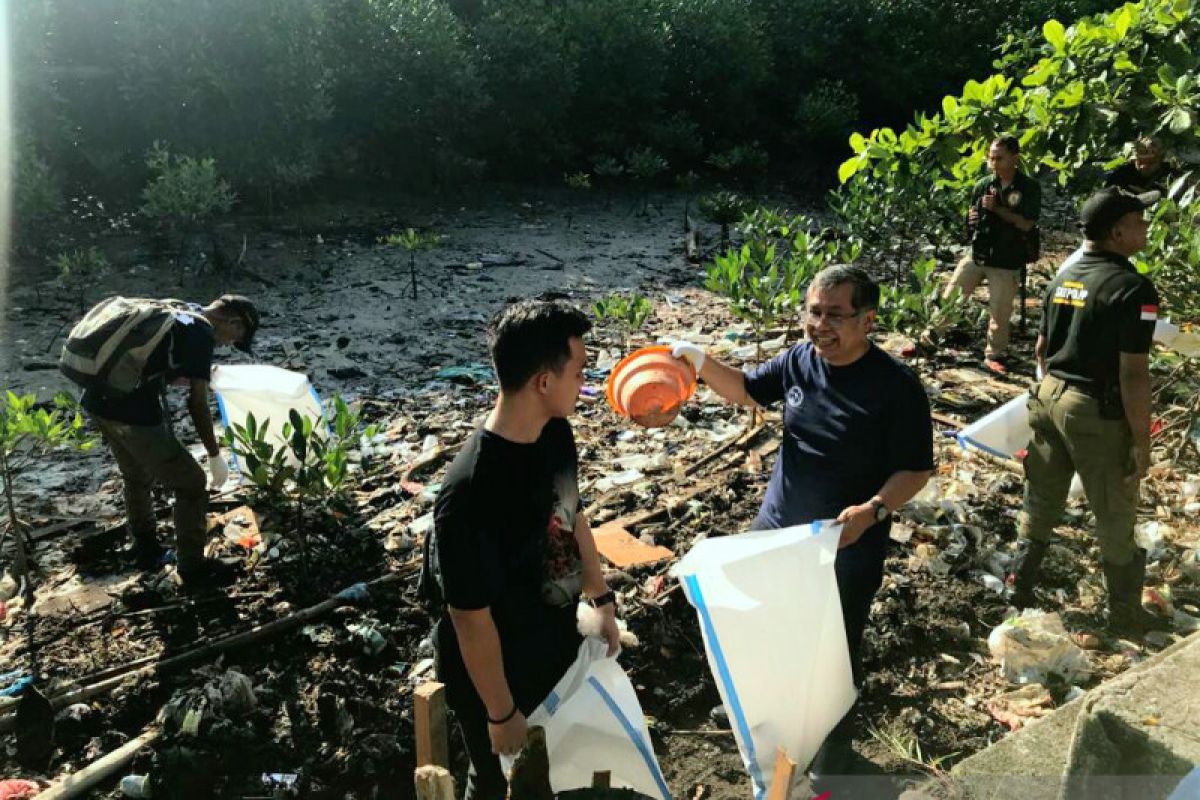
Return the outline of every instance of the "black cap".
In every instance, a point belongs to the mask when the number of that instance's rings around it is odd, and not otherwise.
[[[1084,203],[1081,213],[1081,222],[1086,238],[1091,241],[1101,241],[1107,237],[1113,227],[1121,218],[1130,213],[1139,213],[1151,207],[1161,199],[1161,193],[1156,191],[1134,194],[1115,187],[1109,187],[1096,192]]]
[[[253,338],[259,326],[259,314],[254,304],[246,296],[231,294],[220,296],[217,301],[223,310],[236,314],[242,318],[245,330],[245,334],[241,340],[234,343],[234,347],[246,353],[252,353],[251,346]]]

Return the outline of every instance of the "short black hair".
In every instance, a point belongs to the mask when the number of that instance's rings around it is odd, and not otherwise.
[[[852,286],[851,301],[856,310],[874,310],[878,308],[880,296],[880,288],[863,268],[852,265],[832,265],[822,270],[815,275],[810,285],[809,290],[831,289],[843,285]]]
[[[537,373],[547,369],[560,372],[570,357],[570,338],[584,336],[591,328],[591,322],[585,313],[571,304],[562,301],[522,300],[505,307],[493,318],[488,329],[488,343],[490,355],[501,389],[505,391],[519,391]]]
[[[995,136],[991,144],[994,145],[1000,145],[1014,155],[1020,155],[1020,143],[1018,137],[1008,134]]]

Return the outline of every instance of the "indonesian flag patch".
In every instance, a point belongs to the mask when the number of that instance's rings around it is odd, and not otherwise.
[[[1140,308],[1140,317],[1141,321],[1156,321],[1158,308],[1156,305],[1142,305]]]

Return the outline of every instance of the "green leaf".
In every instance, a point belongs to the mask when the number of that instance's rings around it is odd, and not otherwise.
[[[1062,23],[1052,18],[1043,25],[1043,34],[1048,43],[1052,45],[1057,53],[1065,53],[1066,49],[1066,32]]]
[[[1190,130],[1192,126],[1192,116],[1191,112],[1184,108],[1177,107],[1171,110],[1166,116],[1165,121],[1172,133],[1181,134]]]
[[[838,169],[838,179],[840,184],[844,184],[852,178],[859,170],[862,164],[862,159],[857,156],[844,160]]]

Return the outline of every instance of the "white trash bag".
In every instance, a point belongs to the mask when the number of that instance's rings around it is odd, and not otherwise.
[[[1018,616],[1010,618],[994,629],[988,637],[988,646],[994,660],[998,662],[1007,680],[1017,684],[1036,683],[1047,684],[1051,674],[1057,674],[1069,685],[1086,680],[1090,673],[1090,664],[1087,654],[1070,638],[1057,613],[1048,613],[1035,609],[1026,609]]]
[[[607,641],[594,637],[586,637],[580,647],[578,657],[545,700],[528,718],[528,725],[544,728],[550,768],[550,784],[555,793],[591,787],[594,772],[610,771],[612,788],[628,788],[652,798],[670,800],[670,793],[653,751],[643,712],[632,684],[615,657],[606,657]],[[513,758],[501,757],[501,767],[507,773],[512,769]]]
[[[1032,430],[1029,424],[1027,407],[1028,395],[1023,393],[964,428],[957,434],[958,443],[965,449],[976,449],[1003,459],[1021,459],[1032,438]]]
[[[852,705],[856,697],[834,568],[841,525],[816,522],[779,530],[758,531],[700,541],[672,569],[698,613],[708,659],[757,799],[765,798],[779,747],[801,766],[808,765],[826,737]]]
[[[225,365],[214,368],[210,386],[216,395],[223,425],[228,429],[233,424],[244,426],[249,415],[253,414],[256,422],[260,427],[269,420],[269,426],[266,439],[277,447],[285,444],[282,434],[284,424],[288,423],[290,412],[294,410],[299,414],[312,420],[315,428],[324,424],[324,414],[319,396],[305,374],[266,365]],[[241,469],[235,456],[235,466]]]

